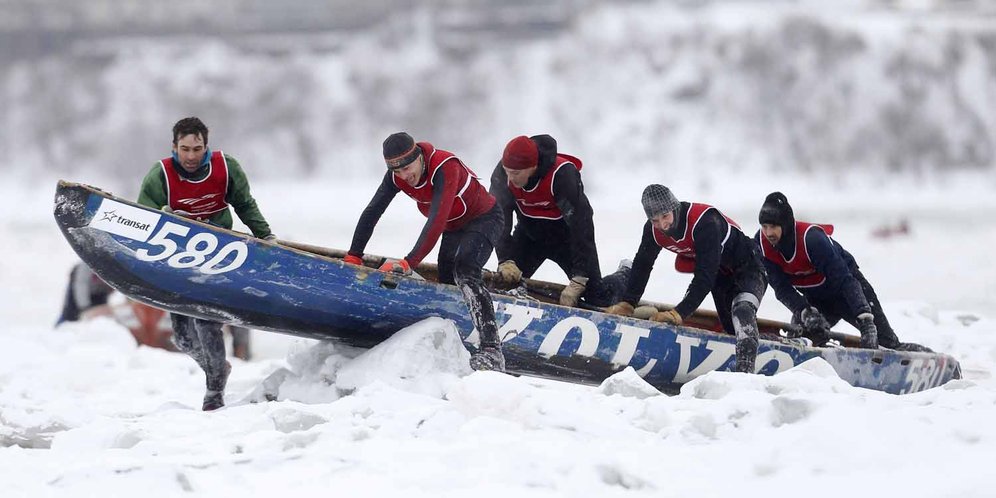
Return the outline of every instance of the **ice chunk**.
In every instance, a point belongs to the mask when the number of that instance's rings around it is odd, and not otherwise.
[[[273,420],[275,429],[284,433],[290,433],[300,431],[306,431],[317,425],[325,424],[328,420],[320,415],[289,408],[280,408],[269,413],[270,418]]]
[[[622,396],[643,399],[662,394],[640,377],[632,367],[627,368],[611,376],[601,383],[596,391],[607,396],[618,394]]]
[[[333,386],[340,367],[365,350],[327,341],[322,341],[301,349],[293,350],[287,358],[288,368],[279,368],[272,372],[254,389],[244,398],[243,402],[256,402],[280,400],[292,400],[308,403],[323,403],[337,400],[341,395]]]
[[[461,376],[471,373],[469,362],[470,356],[462,341],[454,323],[440,318],[429,318],[396,333],[387,340],[371,349],[342,367],[336,378],[336,387],[342,390],[353,390],[379,381],[396,388],[442,398],[447,386]]]
[[[833,378],[839,378],[839,376],[831,365],[827,361],[822,358],[817,357],[806,361],[795,367],[794,367],[788,371],[794,370],[808,372],[820,378],[830,379]]]

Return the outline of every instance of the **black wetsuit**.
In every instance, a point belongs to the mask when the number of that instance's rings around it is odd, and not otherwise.
[[[585,193],[579,170],[575,167],[561,167],[555,172],[552,184],[552,197],[563,216],[559,219],[542,219],[524,215],[508,186],[507,175],[500,160],[491,177],[490,191],[501,208],[505,228],[496,250],[499,262],[513,259],[525,278],[531,277],[545,260],[552,260],[570,277],[588,278],[585,291],[581,297],[587,303],[598,306],[607,306],[617,302],[626,284],[628,267],[602,278],[594,237],[593,210]],[[539,157],[536,173],[530,177],[524,188],[532,191],[557,163],[557,143],[550,135],[538,135],[530,138],[537,146]],[[513,232],[512,225],[513,211],[517,220]]]
[[[874,289],[861,272],[853,256],[821,229],[810,229],[805,235],[806,251],[814,268],[827,278],[821,285],[796,289],[787,274],[774,262],[765,258],[764,263],[770,283],[775,292],[777,299],[793,312],[793,321],[799,324],[801,311],[809,306],[816,307],[832,327],[843,319],[858,329],[857,316],[864,313],[872,313],[878,334],[878,341],[881,346],[894,349],[901,344],[886,316]],[[783,233],[775,249],[788,260],[796,253],[796,238],[794,219],[787,227],[782,227]],[[760,248],[760,231],[755,236],[755,244]]]
[[[759,303],[765,292],[767,283],[760,256],[755,244],[737,228],[732,228],[719,211],[712,209],[703,214],[693,231],[695,250],[695,264],[694,275],[682,300],[675,306],[675,310],[684,318],[696,310],[711,291],[724,331],[735,333],[731,317],[733,301],[740,293],[750,293]],[[631,276],[623,300],[636,305],[643,295],[655,262],[662,248],[654,239],[652,224],[648,221],[645,225],[640,246],[634,259]],[[682,201],[675,215],[675,222],[666,233],[675,238],[681,238],[686,229],[686,220],[689,203]],[[724,245],[723,241],[729,230],[729,236]]]
[[[475,212],[475,206],[487,206],[488,199],[470,199],[467,218],[456,227],[447,227],[447,215],[460,183],[456,168],[464,166],[452,161],[436,168],[431,179],[432,198],[426,223],[414,247],[405,258],[414,268],[430,252],[438,240],[440,244],[438,260],[439,277],[440,283],[455,284],[461,289],[475,327],[481,333],[481,347],[500,347],[492,299],[483,281],[482,270],[501,234],[503,220],[496,204],[480,209],[484,212]],[[400,189],[393,178],[394,174],[388,171],[373,197],[361,215],[354,232],[349,254],[361,257],[377,223]]]

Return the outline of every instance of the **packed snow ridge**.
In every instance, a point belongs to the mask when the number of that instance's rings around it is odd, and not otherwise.
[[[396,496],[399,491],[420,496],[611,496],[624,492],[645,495],[717,495],[770,492],[785,496],[805,485],[808,495],[829,496],[880,489],[921,496],[936,492],[972,496],[989,484],[982,472],[968,472],[964,466],[986,461],[996,445],[996,389],[991,379],[961,380],[915,395],[895,396],[848,386],[823,360],[813,360],[773,377],[714,372],[690,382],[675,396],[663,396],[627,368],[595,388],[488,372],[470,372],[467,353],[452,322],[430,317],[369,350],[300,340],[286,358],[236,364],[224,409],[209,414],[197,410],[203,379],[194,362],[181,355],[134,345],[126,329],[108,320],[69,324],[40,337],[35,330],[13,331],[0,360],[0,464],[7,496],[121,494],[139,492],[146,496],[174,496],[184,492],[249,496],[328,493]],[[897,478],[916,472],[917,480]]]

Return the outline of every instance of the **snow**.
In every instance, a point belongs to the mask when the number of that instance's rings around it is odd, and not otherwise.
[[[900,337],[952,354],[961,362],[966,378],[920,394],[896,396],[850,387],[819,359],[773,377],[712,373],[688,383],[676,397],[657,393],[629,368],[598,386],[581,386],[487,372],[471,373],[451,322],[429,317],[369,351],[255,331],[253,361],[235,360],[224,409],[213,413],[199,412],[204,376],[184,355],[136,346],[124,328],[106,318],[52,328],[73,256],[51,219],[51,184],[26,191],[7,189],[3,198],[20,209],[3,209],[2,236],[21,243],[4,248],[0,350],[0,475],[6,496],[174,496],[187,493],[262,497],[320,494],[446,496],[795,495],[828,496],[877,494],[988,496],[986,465],[996,450],[996,402],[993,269],[986,263],[996,228],[984,215],[991,202],[982,186],[933,187],[911,197],[905,187],[878,190],[874,201],[860,184],[817,196],[791,178],[783,184],[799,215],[838,224],[838,239],[853,252],[876,288]],[[376,182],[333,184],[258,182],[252,187],[264,212],[281,237],[339,247],[348,245],[353,225]],[[603,268],[635,251],[641,222],[638,182],[592,196]],[[396,200],[371,240],[371,252],[393,255],[407,252],[423,221],[406,199]],[[768,187],[745,178],[736,186],[703,194],[748,226]],[[661,256],[646,296],[666,302],[679,298],[688,280],[673,274],[668,256]],[[879,241],[870,231],[900,214],[909,219],[912,235]],[[770,292],[762,304],[761,316],[787,317]],[[562,282],[558,269],[543,267],[540,277]],[[685,184],[677,194],[692,199],[697,189]],[[337,212],[324,207],[332,197],[344,201]]]
[[[977,143],[993,143],[993,84],[982,47],[966,42],[955,71],[936,59],[950,32],[910,14],[817,11],[813,22],[840,36],[856,33],[870,53],[822,78],[805,42],[797,53],[779,34],[795,22],[737,2],[690,12],[655,3],[597,7],[559,40],[496,48],[455,65],[423,35],[401,48],[391,31],[355,36],[339,54],[292,54],[287,65],[213,41],[110,43],[108,67],[90,72],[49,60],[14,65],[4,79],[6,160],[0,166],[0,495],[6,497],[225,496],[516,497],[591,496],[994,496],[989,468],[996,452],[996,271],[991,254],[996,238],[993,162],[959,174],[903,164],[895,174],[877,153],[853,152],[873,165],[865,170],[846,161],[822,168],[858,136],[880,141],[882,107],[897,99],[900,84],[881,75],[889,56],[915,55],[939,76],[932,85],[965,108],[928,98],[921,121],[939,127],[954,151],[968,150],[966,108],[982,122]],[[630,368],[594,387],[469,370],[452,323],[429,317],[369,351],[254,331],[252,361],[234,360],[224,410],[199,412],[205,378],[191,358],[135,345],[125,328],[105,318],[53,328],[74,256],[51,218],[55,161],[84,165],[65,176],[132,197],[149,165],[166,153],[161,136],[179,108],[206,112],[217,145],[242,160],[263,213],[281,239],[348,248],[356,219],[377,187],[381,137],[402,127],[444,138],[485,179],[508,136],[548,131],[585,161],[584,179],[593,206],[601,267],[606,273],[635,252],[644,220],[638,197],[648,182],[666,183],[682,199],[714,204],[753,234],[758,207],[772,189],[786,193],[799,219],[836,224],[835,238],[856,256],[902,340],[921,343],[959,359],[965,378],[926,392],[897,396],[848,386],[820,359],[771,377],[714,372],[694,380],[673,397],[657,393]],[[380,220],[367,252],[397,257],[410,251],[425,219],[400,195]],[[772,59],[800,72],[799,83],[770,89],[761,75],[718,60],[718,46],[738,50],[767,41]],[[661,255],[644,297],[665,303],[680,300],[689,279],[672,272],[670,255]],[[475,77],[446,91],[424,75],[450,65]],[[760,307],[761,317],[786,319],[789,315],[769,290]],[[802,167],[784,149],[797,141],[817,158]],[[872,234],[906,220],[912,232],[884,239]],[[564,283],[561,270],[546,264],[536,277]],[[426,107],[446,104],[444,118],[427,119]],[[777,90],[781,119],[764,113]],[[790,120],[834,126],[800,131]],[[981,16],[978,30],[991,34],[991,17]],[[701,88],[712,88],[703,105],[694,102]],[[432,97],[410,107],[411,92]],[[825,3],[806,0],[798,8],[823,8]],[[892,3],[914,6],[941,2],[912,0]],[[237,76],[218,80],[223,67]],[[922,35],[924,47],[906,46]]]

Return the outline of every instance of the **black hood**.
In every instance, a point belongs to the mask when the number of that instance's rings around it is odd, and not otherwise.
[[[557,150],[557,142],[552,136],[544,134],[529,137],[537,145],[538,153],[538,165],[536,173],[531,177],[524,188],[528,190],[534,188],[537,183],[547,174],[556,162]]]
[[[794,226],[795,223],[793,210],[785,195],[780,192],[773,192],[767,196],[760,210],[758,219],[760,224],[770,224],[782,226],[783,230]]]
[[[795,225],[794,212],[785,195],[780,192],[773,192],[767,196],[763,204],[759,213],[759,223],[764,224],[779,225],[782,229],[782,234],[781,238],[775,248],[787,258],[790,258],[795,251]]]

